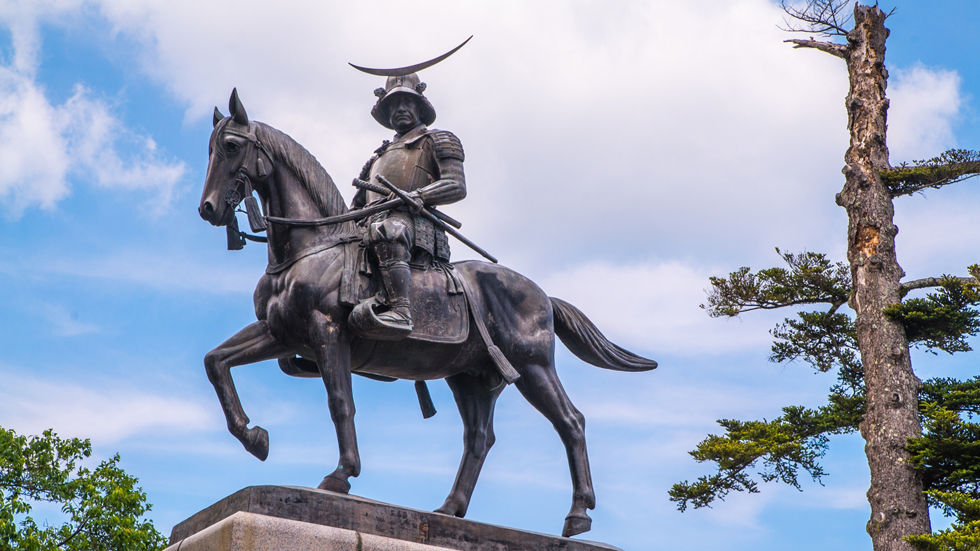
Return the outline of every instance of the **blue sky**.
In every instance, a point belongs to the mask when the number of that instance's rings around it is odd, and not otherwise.
[[[593,369],[559,348],[558,369],[569,395],[585,415],[598,504],[589,538],[632,549],[867,549],[867,470],[859,437],[837,438],[827,456],[824,486],[804,481],[804,492],[773,485],[704,510],[677,513],[665,495],[672,483],[708,472],[685,454],[723,418],[772,418],[787,404],[819,405],[831,380],[802,366],[768,364],[768,329],[782,314],[713,321],[700,311],[708,276],[779,261],[772,248],[821,250],[842,258],[846,216],[834,203],[847,139],[843,106],[847,75],[839,59],[785,46],[778,6],[762,0],[716,2],[709,9],[681,2],[373,2],[355,6],[340,2],[186,2],[66,1],[0,2],[0,285],[5,289],[0,344],[0,424],[27,433],[52,427],[62,434],[91,437],[101,457],[118,452],[154,502],[152,517],[162,531],[227,494],[251,484],[315,485],[336,462],[335,440],[321,383],[284,377],[272,362],[233,370],[247,413],[271,432],[271,457],[260,464],[229,435],[201,361],[206,352],[254,319],[250,293],[265,264],[265,251],[254,243],[238,253],[224,250],[224,233],[197,217],[214,104],[225,111],[231,87],[237,86],[251,117],[285,130],[314,153],[337,182],[346,183],[387,133],[368,115],[380,79],[354,72],[346,62],[390,67],[428,59],[474,33],[467,48],[422,75],[439,116],[434,126],[455,131],[466,148],[469,197],[446,210],[464,222],[467,235],[550,292],[579,306],[616,342],[661,362],[657,372],[630,375]],[[891,163],[931,156],[950,147],[980,148],[978,119],[980,6],[964,1],[896,2],[888,47]],[[363,470],[351,490],[358,495],[424,509],[437,508],[450,488],[461,449],[461,428],[450,393],[443,383],[430,384],[439,415],[423,422],[410,384],[356,380],[355,394]],[[473,498],[468,518],[549,533],[558,533],[571,496],[563,449],[549,424],[512,389],[497,403],[496,440]],[[976,185],[973,181],[897,202],[899,260],[909,278],[960,272],[977,260]],[[919,376],[972,376],[972,356],[952,358],[913,354]],[[456,259],[475,257],[455,243]]]

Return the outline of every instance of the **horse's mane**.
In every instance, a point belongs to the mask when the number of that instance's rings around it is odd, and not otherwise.
[[[322,216],[336,215],[348,211],[345,202],[328,173],[309,151],[285,133],[265,123],[254,121],[256,136],[262,143],[275,162],[281,162],[296,176],[309,194],[314,204],[319,210]]]

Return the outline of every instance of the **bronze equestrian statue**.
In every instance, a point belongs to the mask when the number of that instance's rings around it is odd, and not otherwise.
[[[216,111],[209,146],[209,162],[199,214],[213,225],[227,227],[230,248],[241,248],[243,236],[267,242],[269,263],[256,288],[253,298],[257,320],[205,355],[205,368],[225,413],[229,431],[254,455],[264,461],[270,449],[267,430],[249,424],[230,374],[232,367],[276,358],[287,375],[322,378],[340,449],[338,467],[318,484],[321,489],[347,493],[360,468],[355,429],[351,373],[385,381],[414,380],[425,412],[433,413],[423,381],[445,379],[453,393],[464,424],[464,450],[452,490],[437,512],[464,517],[481,468],[494,439],[492,422],[495,401],[509,382],[554,425],[567,451],[574,497],[561,534],[568,537],[589,530],[595,500],[585,442],[583,415],[572,405],[557,376],[554,361],[555,335],[580,359],[602,368],[624,371],[647,371],[658,365],[610,342],[577,307],[548,295],[529,279],[496,263],[477,261],[450,263],[444,229],[456,235],[456,222],[432,206],[461,199],[465,194],[462,147],[451,133],[426,129],[436,116],[415,73],[426,64],[395,70],[374,70],[389,77],[371,114],[382,124],[398,132],[393,142],[377,151],[355,184],[361,188],[350,211],[329,175],[307,150],[276,128],[249,119],[236,91],[232,91],[227,118]],[[239,232],[235,211],[244,199],[252,231],[268,231],[265,239]]]

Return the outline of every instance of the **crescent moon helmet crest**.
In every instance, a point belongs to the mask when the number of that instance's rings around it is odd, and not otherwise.
[[[385,87],[374,90],[378,99],[371,111],[373,118],[386,128],[393,129],[390,119],[390,110],[391,98],[399,94],[411,95],[416,101],[421,122],[426,125],[431,125],[436,117],[435,109],[423,93],[426,88],[425,83],[420,80],[417,71],[430,67],[445,59],[463,47],[473,37],[471,36],[451,50],[433,59],[417,64],[400,68],[384,69],[366,68],[349,63],[352,67],[368,74],[387,77]]]
[[[364,67],[349,63],[354,68],[365,73],[377,76],[406,76],[412,73],[418,72],[434,65],[444,60],[464,46],[473,37],[472,35],[460,44],[451,50],[437,57],[427,61],[405,67],[385,69]]]

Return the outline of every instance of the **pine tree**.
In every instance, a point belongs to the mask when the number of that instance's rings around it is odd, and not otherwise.
[[[890,166],[886,139],[887,73],[885,68],[886,14],[876,6],[854,5],[852,20],[847,14],[851,0],[810,0],[800,7],[782,5],[793,21],[787,29],[819,35],[828,40],[790,39],[795,48],[813,48],[843,59],[848,72],[849,92],[845,102],[851,143],[845,155],[844,187],[835,200],[848,212],[847,263],[834,262],[818,252],[780,253],[787,266],[754,271],[744,267],[724,278],[711,278],[712,289],[705,307],[712,316],[734,316],[753,310],[826,304],[819,310],[801,312],[773,329],[772,361],[802,360],[819,371],[837,373],[825,406],[814,409],[794,406],[784,408],[781,417],[767,421],[719,420],[726,434],[708,436],[691,454],[696,460],[717,462],[718,473],[675,485],[669,493],[680,509],[705,506],[733,491],[758,492],[758,480],[783,482],[798,488],[801,469],[818,481],[825,474],[819,462],[833,435],[861,431],[872,478],[868,496],[872,514],[866,527],[876,551],[913,550],[909,536],[931,532],[925,488],[964,489],[928,463],[939,456],[957,465],[970,458],[948,456],[933,445],[913,450],[908,443],[923,436],[923,418],[927,429],[926,443],[934,435],[943,405],[928,406],[927,395],[950,406],[944,397],[955,389],[977,385],[977,381],[932,380],[922,384],[912,370],[909,346],[951,353],[970,350],[967,338],[980,330],[976,306],[980,300],[980,266],[971,266],[969,278],[944,276],[901,282],[905,274],[896,260],[893,200],[923,190],[940,188],[980,173],[980,153],[952,149],[932,159]],[[947,410],[955,415],[980,405],[979,400]],[[910,290],[934,289],[923,298],[906,298]],[[946,494],[935,493],[932,500],[942,500]]]

